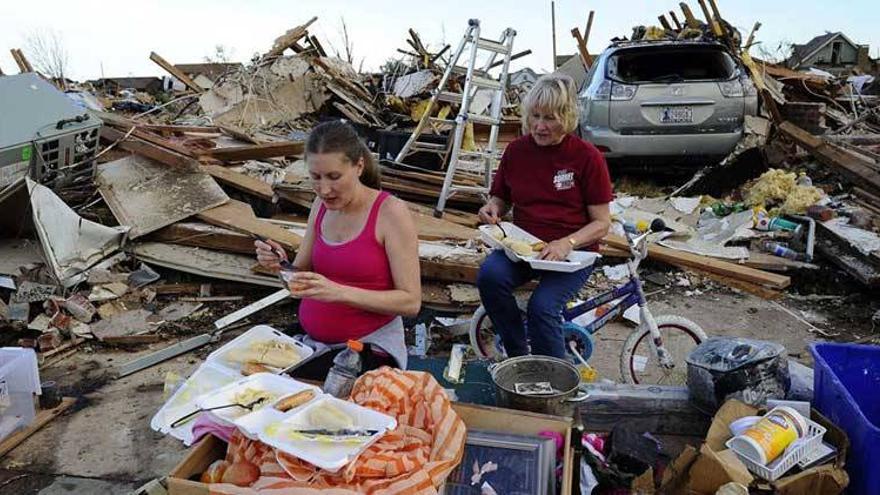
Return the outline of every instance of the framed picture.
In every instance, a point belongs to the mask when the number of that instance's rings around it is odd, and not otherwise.
[[[526,436],[475,430],[470,430],[467,437],[464,456],[460,465],[449,475],[442,495],[482,495],[484,482],[499,495],[555,495],[556,491],[555,469],[556,445],[554,440],[537,436]],[[477,475],[483,467],[488,467],[482,475]],[[486,465],[490,462],[496,466]]]

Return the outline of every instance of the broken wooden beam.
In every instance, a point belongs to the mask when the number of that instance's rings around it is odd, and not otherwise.
[[[677,17],[674,11],[669,11],[669,15],[675,25],[677,31],[681,31],[683,28],[683,26]]]
[[[700,27],[700,23],[693,14],[689,6],[685,2],[681,2],[679,5],[682,11],[685,18],[685,22],[688,27],[692,29],[697,29]]]
[[[118,130],[110,126],[102,126],[100,133],[101,138],[106,142],[116,142],[118,147],[124,150],[147,157],[167,165],[176,167],[197,169],[199,165],[197,161],[190,157],[170,150],[130,135],[126,138],[126,133]]]
[[[722,33],[720,28],[714,20],[708,8],[705,0],[697,0],[700,6],[707,24],[709,25],[716,37],[721,37]]]
[[[201,169],[223,185],[227,186],[270,203],[276,203],[275,195],[271,185],[261,180],[235,171],[223,166],[217,165],[202,165]]]
[[[833,167],[851,181],[871,193],[880,195],[880,172],[865,161],[860,159],[834,144],[820,137],[813,135],[788,121],[784,121],[779,127],[782,132],[820,161],[825,164]]]
[[[256,217],[250,205],[236,200],[231,200],[224,205],[203,211],[196,216],[201,220],[211,224],[273,240],[280,244],[292,254],[297,250],[302,240],[300,236],[260,218]]]
[[[289,30],[282,35],[276,38],[271,49],[263,55],[263,58],[276,57],[282,55],[285,50],[296,44],[301,39],[307,35],[307,28],[319,18],[315,16],[304,24],[295,27]]]
[[[427,280],[468,283],[475,284],[479,271],[480,265],[475,263],[474,264],[442,260],[420,259],[420,263],[421,277]]]
[[[790,285],[790,278],[786,276],[767,272],[728,262],[656,245],[649,245],[647,258],[683,267],[713,273],[730,278],[777,289],[784,289]],[[604,238],[604,242],[615,248],[627,250],[629,245],[624,238],[613,235],[609,235]]]
[[[20,73],[34,72],[33,68],[21,50],[13,48],[10,52],[19,69]]]
[[[189,76],[179,69],[171,64],[166,60],[155,52],[151,52],[149,59],[161,67],[167,72],[186,86],[197,93],[203,93],[205,90],[189,77]]]
[[[0,444],[0,459],[15,448],[36,432],[58,416],[64,412],[77,402],[77,398],[68,397],[64,397],[59,405],[54,408],[41,410],[25,428],[12,434],[4,439]]]
[[[672,25],[669,22],[664,15],[659,15],[658,19],[662,27],[667,31],[673,31]]]
[[[305,147],[305,143],[300,141],[283,141],[260,144],[230,147],[216,148],[200,151],[198,153],[200,157],[208,157],[219,160],[229,162],[238,162],[250,160],[263,160],[276,157],[299,156],[303,154]]]
[[[149,235],[148,240],[171,243],[250,255],[254,255],[254,240],[248,235],[218,226],[194,222],[179,222],[163,228]]]
[[[592,61],[590,56],[585,45],[585,42],[579,31],[577,27],[576,27],[571,30],[571,35],[575,38],[580,58],[585,69],[589,70],[592,64]]]
[[[510,61],[513,61],[528,55],[532,53],[531,48],[526,50],[522,51],[512,55],[511,54]],[[504,64],[504,59],[499,61],[495,62],[488,68],[491,69],[500,66]]]

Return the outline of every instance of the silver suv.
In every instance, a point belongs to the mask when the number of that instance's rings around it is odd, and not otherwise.
[[[617,42],[603,52],[592,66],[579,96],[581,109],[580,132],[582,137],[595,145],[610,161],[645,162],[660,160],[704,163],[722,158],[731,152],[742,135],[744,116],[757,114],[757,93],[744,68],[718,43],[694,41]]]

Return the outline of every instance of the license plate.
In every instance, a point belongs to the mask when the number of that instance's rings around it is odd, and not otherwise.
[[[667,123],[671,124],[680,123],[693,123],[693,112],[692,107],[664,107],[660,113],[660,122],[665,124]]]

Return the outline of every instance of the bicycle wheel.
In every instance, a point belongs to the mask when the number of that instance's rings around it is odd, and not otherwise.
[[[472,318],[469,330],[469,337],[470,343],[474,351],[479,357],[497,360],[501,360],[505,358],[506,354],[500,341],[500,337],[495,334],[491,321],[482,304],[475,312]]]
[[[655,318],[665,348],[671,355],[674,367],[670,369],[660,366],[659,359],[650,331],[645,324],[641,325],[629,335],[624,345],[620,360],[620,371],[623,382],[632,384],[685,385],[687,372],[686,358],[695,347],[707,339],[705,332],[695,323],[685,318],[672,315],[663,315]]]

